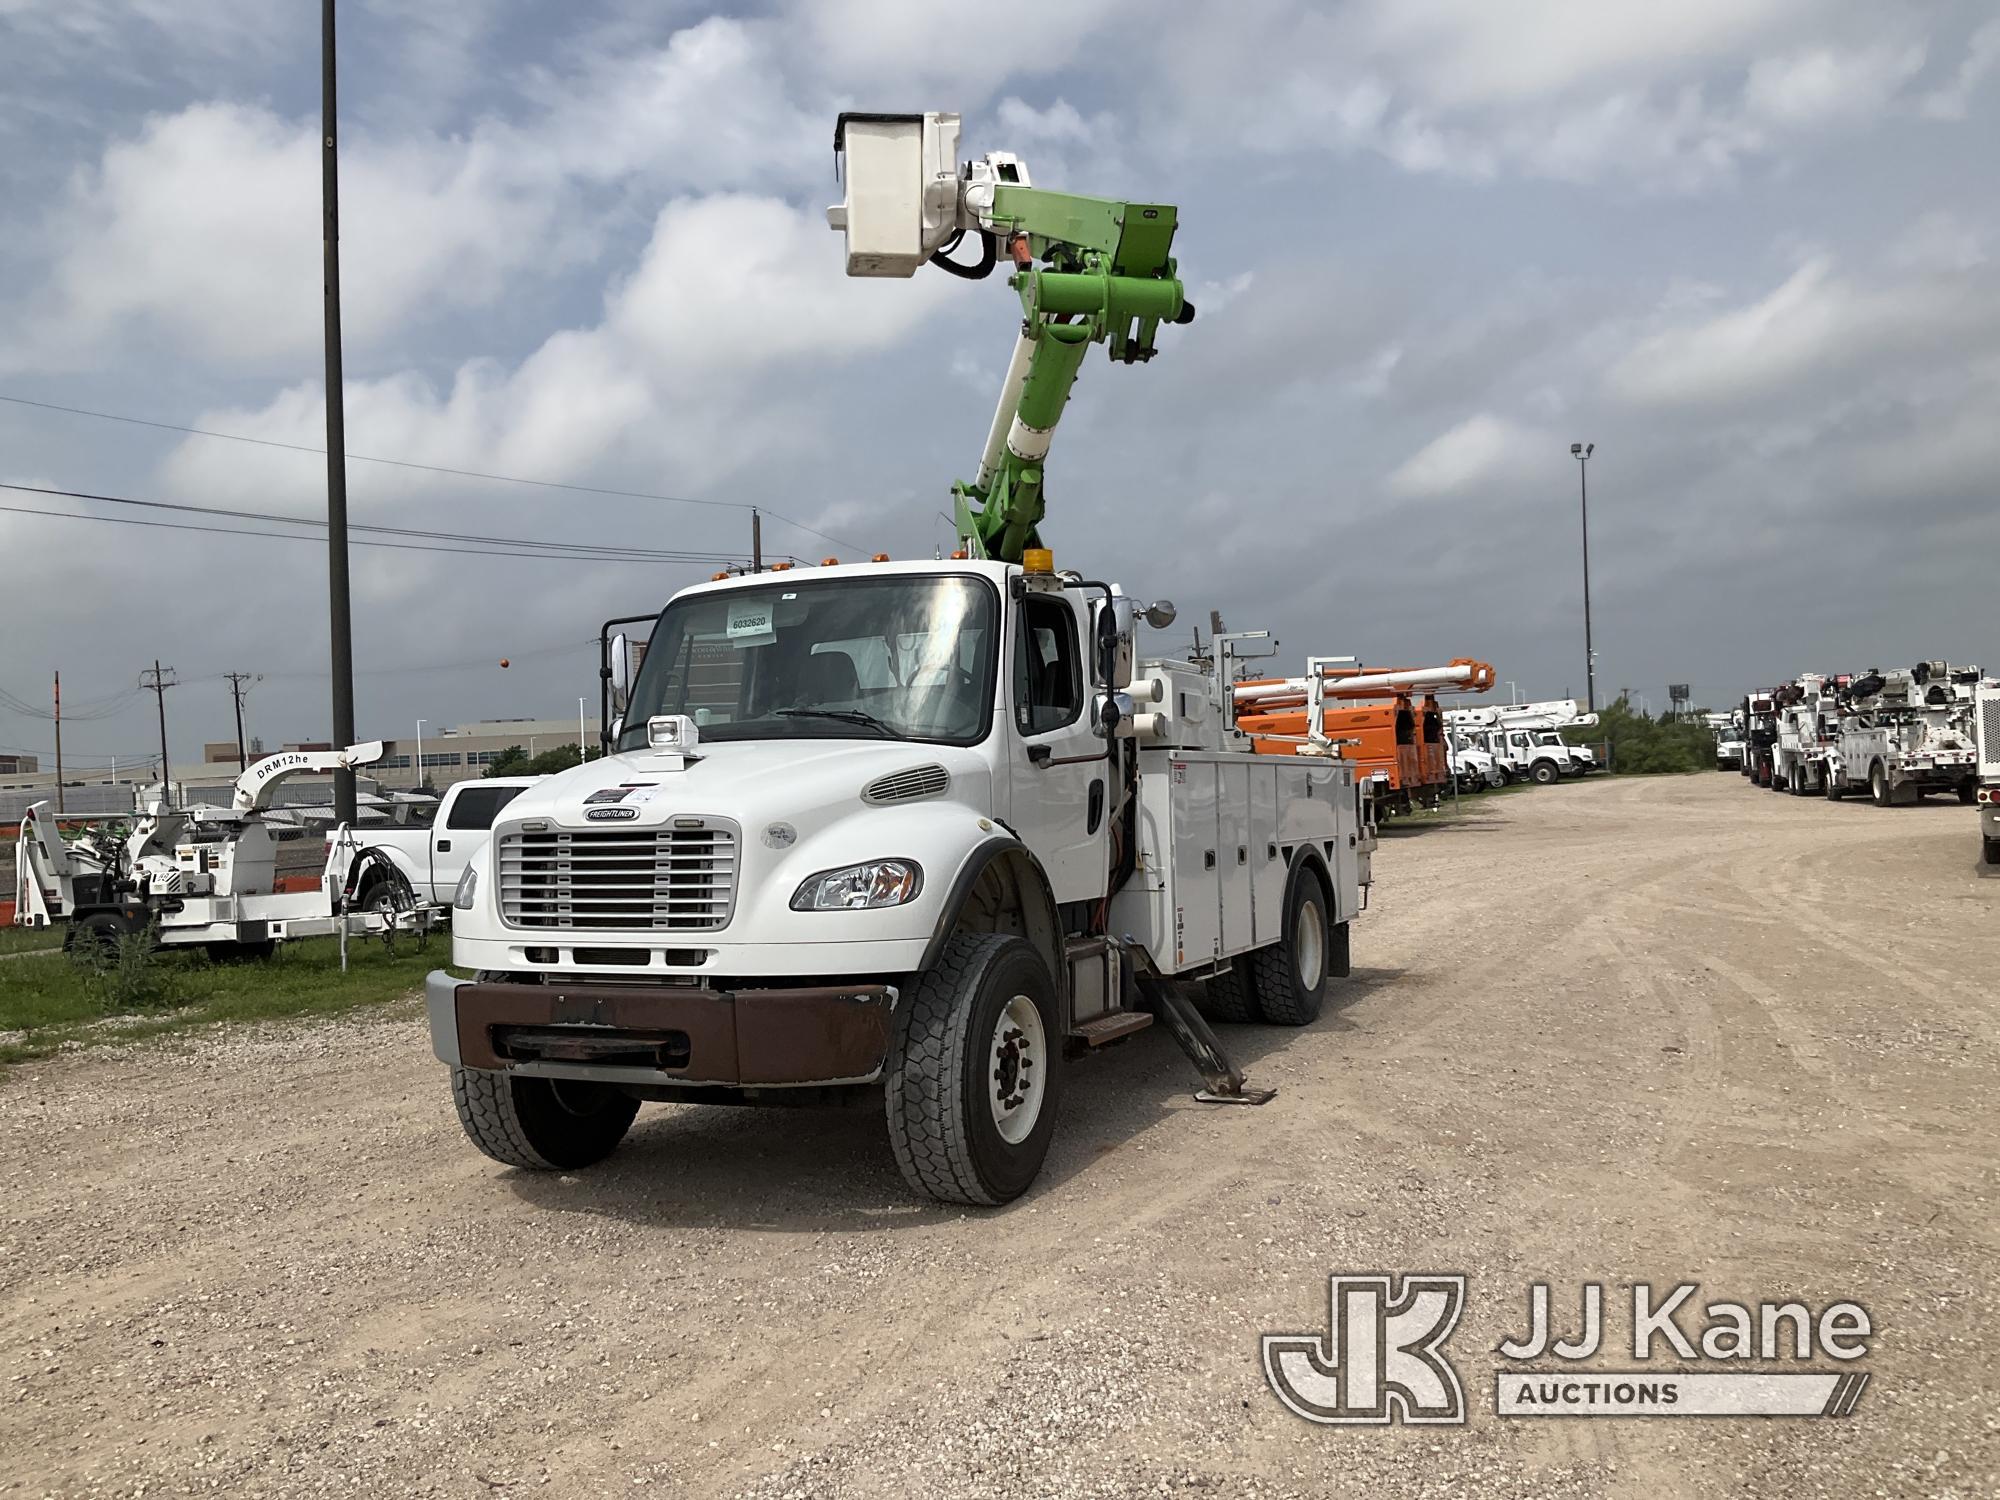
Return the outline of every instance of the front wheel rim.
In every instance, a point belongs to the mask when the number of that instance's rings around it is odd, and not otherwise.
[[[987,1089],[989,1107],[996,1130],[1006,1144],[1018,1146],[1028,1138],[1038,1122],[1047,1085],[1048,1057],[1045,1031],[1039,1009],[1030,997],[1019,993],[1010,999],[997,1019],[990,1044]]]
[[[1317,904],[1309,900],[1302,903],[1295,938],[1295,948],[1299,981],[1303,992],[1310,993],[1318,987],[1324,976],[1325,953],[1324,922]]]

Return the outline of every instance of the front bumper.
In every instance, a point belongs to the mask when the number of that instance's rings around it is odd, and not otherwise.
[[[893,985],[865,984],[728,991],[683,985],[530,984],[463,980],[436,970],[425,983],[433,1050],[441,1061],[470,1068],[626,1083],[742,1087],[789,1087],[870,1082],[879,1077],[888,1057],[891,1018],[899,994]]]

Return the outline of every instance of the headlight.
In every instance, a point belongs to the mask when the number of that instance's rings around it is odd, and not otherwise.
[[[922,887],[922,870],[914,861],[886,858],[814,875],[801,885],[789,903],[795,911],[859,910],[897,906],[915,898]]]
[[[464,870],[457,884],[453,901],[453,908],[457,910],[472,910],[478,884],[476,867],[469,863]]]

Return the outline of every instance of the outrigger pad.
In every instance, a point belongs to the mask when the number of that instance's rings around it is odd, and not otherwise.
[[[1245,1087],[1233,1093],[1222,1093],[1209,1089],[1198,1090],[1194,1096],[1198,1102],[1217,1104],[1228,1104],[1258,1106],[1267,1103],[1277,1095],[1278,1091],[1274,1088],[1255,1088]]]

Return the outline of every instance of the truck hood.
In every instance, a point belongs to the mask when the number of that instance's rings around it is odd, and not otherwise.
[[[656,827],[679,815],[721,816],[737,820],[751,837],[771,822],[814,822],[877,802],[931,799],[955,801],[987,816],[993,812],[991,770],[975,749],[885,740],[788,739],[703,744],[689,757],[646,749],[625,752],[561,772],[522,792],[504,811],[506,824],[543,819],[564,828]]]

